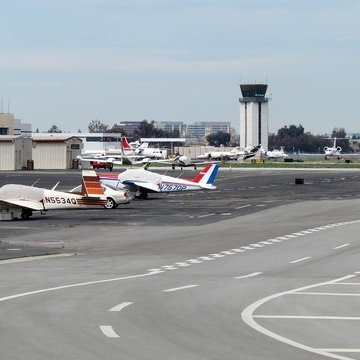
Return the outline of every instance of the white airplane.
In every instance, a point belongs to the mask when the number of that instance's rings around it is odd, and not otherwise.
[[[154,148],[150,148],[148,143],[143,143],[137,147],[132,145],[128,143],[126,136],[122,136],[121,139],[122,147],[124,156],[134,156],[140,158],[149,158],[154,159],[152,158],[161,159],[166,159],[167,155],[167,150],[165,149]]]
[[[283,147],[281,147],[280,150],[275,149],[271,151],[266,151],[265,154],[266,158],[269,159],[284,159],[289,157],[288,154],[285,153]]]
[[[329,139],[333,139],[334,141],[333,145],[334,146],[330,147],[325,146],[324,149],[325,155],[325,159],[329,159],[329,157],[334,156],[338,157],[339,160],[341,153],[342,149],[340,146],[336,146],[336,140],[341,138],[337,138],[335,137],[333,138],[327,138]]]
[[[56,185],[51,189],[40,188],[32,186],[13,184],[9,184],[5,185],[0,188],[0,209],[2,214],[7,213],[10,215],[10,219],[15,218],[29,219],[32,215],[33,211],[42,211],[58,209],[78,209],[103,207],[107,204],[107,200],[100,182],[95,171],[87,171],[83,170],[82,175],[82,187],[80,193],[74,193],[55,191]]]
[[[262,149],[261,145],[256,145],[258,146],[249,146],[244,149],[235,148],[230,151],[211,151],[197,157],[197,159],[201,159],[228,160],[235,160],[242,161],[255,156]]]
[[[143,168],[137,169],[129,169],[119,174],[107,173],[98,175],[101,183],[116,186],[118,184],[122,184],[128,186],[130,190],[136,193],[135,197],[146,199],[149,192],[163,193],[188,191],[203,190],[212,190],[217,188],[213,185],[217,175],[219,167],[217,164],[209,164],[196,176],[192,179],[187,179],[177,178],[152,172],[149,171]]]

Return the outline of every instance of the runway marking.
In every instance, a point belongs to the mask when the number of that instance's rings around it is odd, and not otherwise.
[[[295,260],[288,262],[294,264],[300,262],[310,259],[312,257],[306,257],[296,260]]]
[[[270,319],[294,319],[315,320],[354,320],[359,321],[360,317],[352,317],[332,316],[311,316],[291,315],[256,315],[252,316],[255,318]]]
[[[192,265],[185,262],[179,262],[174,264],[177,266],[182,267],[184,267],[190,266]]]
[[[343,282],[339,282],[335,284],[340,285],[346,285],[351,286],[355,285],[356,286],[360,286],[360,283]]]
[[[206,214],[198,216],[198,218],[204,218],[215,215],[215,213],[209,213],[211,214]]]
[[[271,295],[267,297],[261,299],[253,303],[244,309],[241,315],[244,322],[252,328],[261,333],[274,339],[284,343],[300,349],[332,358],[337,359],[346,360],[350,360],[346,357],[336,355],[323,349],[319,349],[311,347],[295,341],[273,332],[260,325],[254,320],[255,316],[254,313],[259,307],[268,302],[272,300],[280,297],[285,295],[298,293],[305,290],[325,285],[334,284],[354,277],[357,275],[349,275],[337,279],[311,285]]]
[[[190,259],[185,262],[192,264],[197,264],[202,263],[202,261],[198,259]]]
[[[227,213],[221,213],[222,216],[229,216],[233,213],[229,212]]]
[[[173,265],[164,265],[166,266],[162,266],[161,268],[167,270],[175,270],[178,268]]]
[[[200,286],[198,285],[189,285],[181,287],[166,289],[167,290],[163,290],[163,292],[171,292],[178,291],[191,288]]]
[[[123,280],[133,279],[147,277],[160,274],[163,271],[154,271],[148,272],[143,274],[133,275],[121,277],[92,281],[80,283],[76,283],[67,285],[48,288],[32,291],[22,293],[4,297],[0,298],[0,302],[11,300],[27,296],[50,292],[60,290],[79,287],[91,285],[103,284]]]
[[[249,273],[251,274],[235,277],[233,278],[235,279],[242,279],[252,277],[259,275],[263,274],[261,273],[263,272],[256,272],[252,273]]]
[[[236,210],[245,208],[253,206],[251,204],[247,204],[247,205],[240,206],[235,208]]]
[[[347,243],[333,248],[335,250],[340,249],[346,247],[350,245],[350,243]]]
[[[118,312],[120,311],[126,307],[134,303],[132,302],[124,302],[120,304],[115,306],[108,310],[109,311]]]
[[[23,249],[21,248],[9,248],[4,250],[8,251],[20,251]]]
[[[256,207],[265,207],[267,205],[263,204],[260,204],[256,205]]]
[[[318,350],[327,352],[332,353],[360,353],[360,349],[350,349],[332,348],[323,348],[321,349],[316,349]]]
[[[104,335],[109,338],[119,338],[119,335],[113,330],[112,326],[101,325],[100,328]]]
[[[294,295],[312,295],[329,296],[353,296],[357,297],[360,296],[360,294],[358,293],[335,293],[317,292],[295,292],[291,294]]]

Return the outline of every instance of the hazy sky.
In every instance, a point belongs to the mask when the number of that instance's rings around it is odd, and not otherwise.
[[[267,82],[272,100],[270,104],[270,130],[275,131],[284,125],[301,124],[309,131],[316,133],[330,133],[334,127],[344,127],[348,131],[360,131],[359,101],[360,85],[360,0],[113,0],[0,0],[0,45],[0,95],[3,99],[5,113],[10,99],[10,111],[23,121],[32,123],[33,129],[48,130],[53,123],[65,131],[86,131],[90,120],[98,119],[109,125],[126,120],[153,119],[159,121],[231,121],[238,132],[240,83]]]

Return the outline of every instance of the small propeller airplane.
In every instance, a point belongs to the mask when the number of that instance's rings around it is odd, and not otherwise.
[[[0,210],[2,214],[6,213],[10,214],[10,219],[29,219],[32,215],[33,211],[41,211],[60,209],[79,209],[105,207],[107,200],[104,191],[95,171],[83,170],[82,175],[82,185],[80,193],[62,192],[54,190],[58,184],[51,189],[15,184],[9,184],[5,185],[0,188]]]
[[[217,176],[219,165],[215,164],[208,164],[201,172],[191,179],[177,178],[149,171],[143,168],[135,169],[129,169],[121,173],[117,174],[110,173],[98,174],[100,182],[106,185],[116,186],[120,183],[127,186],[129,190],[135,192],[135,196],[139,198],[145,199],[148,197],[148,193],[162,193],[187,191],[204,190],[213,190],[217,187],[213,185]]]

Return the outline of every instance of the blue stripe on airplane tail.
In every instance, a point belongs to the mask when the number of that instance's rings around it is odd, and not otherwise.
[[[212,184],[214,183],[219,169],[219,165],[216,164],[213,169],[212,173],[207,182],[207,184]]]

